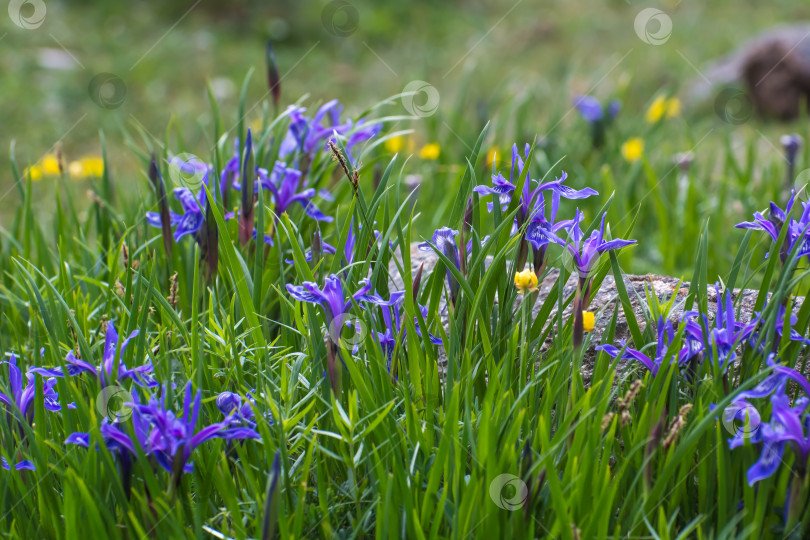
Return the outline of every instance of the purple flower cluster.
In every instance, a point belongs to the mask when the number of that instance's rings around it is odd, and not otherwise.
[[[327,324],[330,328],[330,342],[336,341],[336,336],[332,336],[335,323],[339,328],[346,323],[351,324],[351,319],[347,315],[353,303],[371,308],[378,306],[381,310],[381,320],[377,319],[380,330],[372,330],[372,334],[379,344],[386,357],[389,373],[391,366],[392,356],[399,338],[404,335],[402,323],[404,291],[396,291],[391,293],[388,300],[383,299],[378,293],[372,291],[372,287],[368,280],[362,280],[360,289],[347,300],[339,277],[335,275],[327,276],[322,290],[315,282],[306,282],[301,286],[287,284],[288,294],[298,301],[321,305],[325,311]],[[435,344],[441,344],[441,340],[428,332],[428,339]],[[419,326],[418,317],[415,317],[416,334],[422,337],[423,333]],[[427,307],[417,304],[423,317],[427,317]],[[329,365],[330,377],[334,378],[332,372],[337,366]]]
[[[669,355],[674,335],[673,324],[662,317],[658,319],[657,328],[657,333],[656,352],[654,358],[638,350],[626,347],[624,343],[620,343],[621,349],[609,344],[598,346],[594,349],[602,351],[614,358],[619,357],[624,360],[634,360],[639,362],[650,371],[654,377],[657,373],[665,358]]]
[[[29,424],[33,422],[36,393],[36,380],[34,370],[28,370],[23,378],[22,372],[17,365],[17,357],[12,353],[7,361],[0,362],[0,365],[7,364],[9,372],[8,384],[2,386],[7,388],[7,392],[0,392],[0,409],[4,408],[6,413],[10,417],[17,417],[19,421],[25,421]],[[52,412],[61,411],[62,407],[59,401],[59,394],[54,390],[57,380],[51,377],[43,380],[43,404],[45,409]],[[34,463],[25,459],[16,463],[13,467],[16,470],[26,469],[31,470],[35,469]],[[7,470],[13,468],[4,457],[0,460],[0,467]],[[75,404],[69,404],[67,408],[75,408]]]
[[[152,377],[153,369],[151,361],[141,366],[130,369],[123,363],[122,358],[127,347],[131,340],[139,335],[139,331],[135,330],[127,337],[121,345],[118,357],[118,362],[116,362],[116,350],[119,338],[112,321],[108,321],[107,325],[104,348],[101,363],[97,366],[77,358],[72,350],[65,357],[66,364],[65,368],[60,367],[52,368],[33,367],[28,371],[49,377],[55,377],[74,376],[83,373],[88,373],[97,378],[102,386],[108,385],[131,378],[139,386],[152,387],[158,386],[158,382]]]
[[[761,212],[754,212],[754,221],[738,223],[735,227],[743,229],[761,230],[766,232],[774,242],[777,242],[783,227],[787,225],[788,229],[783,243],[780,250],[780,259],[784,264],[788,255],[796,246],[796,259],[807,256],[810,261],[810,204],[802,203],[802,211],[798,222],[791,215],[795,201],[795,193],[791,190],[791,195],[784,211],[774,202],[770,202],[770,210],[766,219]]]
[[[174,411],[166,402],[168,388],[164,385],[161,397],[152,396],[146,404],[140,401],[137,392],[132,392],[133,401],[127,404],[132,410],[132,438],[126,431],[121,420],[117,418],[112,422],[105,418],[100,429],[103,444],[126,464],[132,463],[139,451],[151,457],[168,472],[193,472],[193,464],[191,460],[193,451],[206,441],[216,438],[230,440],[262,438],[255,429],[255,422],[250,425],[241,423],[248,416],[243,407],[232,408],[221,421],[198,427],[202,397],[200,389],[194,396],[190,380],[186,385],[182,413]],[[64,442],[89,448],[90,434],[85,432],[74,432]]]
[[[297,106],[290,106],[286,112],[290,119],[290,125],[279,151],[279,156],[283,158],[288,155],[297,153],[311,157],[316,151],[323,148],[329,139],[334,136],[346,137],[345,148],[348,157],[353,161],[351,151],[353,147],[376,136],[382,128],[381,124],[368,125],[362,118],[355,123],[349,119],[341,124],[340,118],[342,107],[337,100],[332,100],[321,106],[313,117],[309,118],[304,115],[307,109]]]
[[[729,447],[733,449],[742,446],[748,437],[753,444],[761,444],[760,459],[747,471],[747,482],[751,485],[772,475],[779,467],[786,447],[792,447],[801,468],[808,462],[810,455],[810,399],[810,382],[801,374],[795,370],[778,364],[770,357],[767,364],[773,368],[773,372],[755,387],[751,390],[738,393],[731,406],[724,411],[726,421],[739,420],[745,422],[747,418],[752,430],[738,429],[735,434],[729,441]],[[771,404],[771,418],[767,423],[763,423],[759,412],[748,400],[769,397]],[[805,395],[799,397],[792,403],[786,392],[787,382],[794,381]]]

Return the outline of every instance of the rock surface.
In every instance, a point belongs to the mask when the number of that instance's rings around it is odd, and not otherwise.
[[[692,84],[688,97],[693,101],[714,98],[716,111],[723,116],[730,115],[735,122],[744,121],[748,115],[743,104],[734,102],[736,94],[721,91],[717,96],[713,95],[724,86],[736,83],[742,84],[750,96],[752,105],[760,115],[785,120],[797,118],[803,104],[810,104],[810,24],[805,23],[775,26],[747,41],[730,54],[710,64]],[[727,111],[727,107],[744,110]]]
[[[596,354],[594,347],[601,343],[602,336],[613,315],[614,309],[619,309],[614,341],[621,339],[631,340],[629,327],[619,301],[614,278],[609,274],[605,278],[599,290],[593,293],[591,302],[588,310],[594,312],[596,318],[594,330],[586,336],[585,342],[588,347],[585,353],[582,368],[583,377],[586,382],[590,381]],[[689,286],[689,282],[681,282],[673,277],[658,275],[624,275],[624,283],[631,301],[635,317],[644,331],[646,300],[645,284],[647,291],[653,292],[662,303],[668,301],[675,293],[677,297],[668,318],[674,324],[679,322],[683,309]],[[415,276],[420,266],[424,263],[422,280],[423,284],[433,270],[438,260],[434,253],[421,251],[416,248],[416,244],[411,245],[411,274]],[[733,291],[734,302],[741,296],[741,318],[744,322],[751,319],[758,291],[748,289],[738,290]],[[545,299],[556,285],[559,273],[555,268],[538,286],[538,297],[533,307],[533,315],[537,315]],[[391,260],[390,271],[394,288],[400,290],[405,288],[395,263]],[[711,320],[715,317],[717,296],[714,288],[710,287],[708,291],[708,305]],[[573,275],[565,287],[566,298],[575,292],[576,281]],[[439,347],[439,365],[443,368],[447,360],[443,348]],[[443,300],[439,309],[443,312],[443,324],[447,327],[446,311]],[[570,303],[563,313],[565,317],[570,316],[571,308]],[[542,350],[546,350],[551,344],[550,337],[543,346]],[[618,370],[622,373],[626,363],[620,362]],[[800,306],[804,298],[797,298],[795,305]],[[552,325],[555,307],[549,320]]]

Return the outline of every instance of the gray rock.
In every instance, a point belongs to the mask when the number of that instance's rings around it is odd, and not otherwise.
[[[623,339],[631,341],[630,330],[619,300],[614,279],[609,273],[604,280],[598,291],[594,292],[588,310],[594,312],[596,318],[594,330],[585,336],[586,349],[582,367],[583,377],[586,383],[590,382],[597,353],[593,348],[601,343],[603,335],[612,318],[615,309],[619,308],[614,342]],[[643,331],[645,327],[644,312],[647,308],[647,291],[657,296],[662,304],[677,295],[669,315],[669,319],[674,325],[680,321],[690,284],[668,276],[650,274],[645,276],[623,275],[624,284],[630,298],[635,317]],[[439,260],[434,253],[419,251],[414,243],[411,247],[411,274],[415,276],[420,266],[424,263],[422,281],[423,285]],[[758,292],[750,289],[741,290],[737,289],[733,293],[735,304],[740,296],[740,318],[747,322],[752,316]],[[545,299],[557,284],[559,272],[553,268],[538,286],[538,295],[533,307],[533,315],[537,316]],[[402,290],[404,285],[395,263],[391,261],[390,272],[393,289]],[[708,288],[709,317],[713,320],[716,310],[716,293],[713,287]],[[566,298],[575,292],[576,280],[572,275],[564,289]],[[443,299],[439,309],[445,329],[449,325]],[[439,347],[439,365],[442,372],[447,361],[444,349]],[[552,337],[552,332],[541,348],[541,352],[551,347]],[[570,303],[562,314],[566,318],[570,317],[571,309]],[[618,369],[621,374],[628,366],[620,361]],[[798,308],[804,300],[799,296],[793,305]],[[547,324],[554,324],[555,306]],[[519,306],[520,298],[514,308]]]
[[[715,98],[715,108],[719,114],[736,116],[736,122],[745,118],[745,111],[726,111],[727,106],[739,109],[742,105],[727,103],[738,98],[733,93],[723,92],[713,96],[722,87],[737,83],[743,85],[747,91],[753,106],[760,115],[785,120],[797,118],[802,104],[810,101],[810,23],[798,23],[773,27],[747,41],[730,54],[712,63],[703,71],[703,75],[691,85],[688,96],[691,101]]]

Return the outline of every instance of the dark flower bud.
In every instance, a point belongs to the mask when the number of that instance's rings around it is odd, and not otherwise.
[[[149,168],[148,176],[156,192],[158,199],[160,220],[161,224],[161,232],[165,251],[167,258],[171,258],[172,239],[171,222],[164,181],[160,173],[153,155]]]
[[[253,227],[253,191],[252,187],[255,179],[255,168],[252,150],[252,138],[251,129],[248,128],[245,144],[242,172],[241,207],[241,211],[239,219],[239,240],[242,245],[246,244],[252,237]]]
[[[238,394],[228,391],[220,393],[216,400],[216,406],[226,416],[241,408],[241,398]]]
[[[266,58],[267,68],[268,84],[272,97],[275,108],[276,106],[277,108],[281,97],[281,82],[279,74],[277,61],[275,53],[269,40],[268,39],[266,49]]]

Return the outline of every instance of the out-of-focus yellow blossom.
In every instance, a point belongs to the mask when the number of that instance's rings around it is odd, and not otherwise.
[[[69,166],[69,173],[72,179],[79,180],[89,177],[102,177],[104,169],[104,164],[102,159],[98,157],[85,157],[79,160],[71,162]]]
[[[58,176],[60,173],[59,160],[57,156],[53,154],[46,154],[38,163],[25,169],[23,174],[27,178],[29,175],[32,181],[38,181],[47,176]]]
[[[385,141],[384,146],[386,150],[393,153],[397,153],[404,150],[409,153],[413,153],[415,149],[415,143],[413,139],[402,135],[398,135]]]
[[[60,173],[59,162],[57,156],[52,154],[48,154],[44,156],[40,162],[40,166],[44,174],[49,175],[59,175]]]
[[[32,181],[38,181],[42,179],[44,175],[43,171],[41,167],[37,165],[26,168],[24,171],[24,177],[26,178],[30,177]]]
[[[440,145],[437,143],[429,143],[422,147],[419,154],[420,158],[427,160],[434,160],[438,158],[440,154]]]
[[[487,168],[493,168],[493,161],[496,168],[499,166],[501,159],[500,155],[497,149],[493,147],[488,150],[485,159]]]
[[[665,117],[670,118],[680,115],[681,103],[678,98],[666,98],[663,96],[657,96],[648,109],[646,113],[646,121],[651,124],[656,123]]]
[[[386,140],[384,144],[385,149],[390,152],[395,153],[401,151],[404,146],[405,140],[404,136],[396,136]]]
[[[523,294],[528,291],[533,291],[538,286],[538,279],[535,273],[531,270],[528,269],[521,272],[516,272],[514,280],[516,287],[521,294]]]
[[[253,121],[249,124],[249,128],[251,129],[254,134],[263,132],[263,120],[260,118]]]
[[[675,117],[679,115],[681,110],[681,101],[677,98],[672,98],[668,100],[666,115],[667,118],[671,118]]]
[[[638,161],[642,156],[644,149],[644,141],[640,138],[636,137],[627,140],[621,147],[621,153],[625,160],[632,163]]]
[[[590,332],[594,329],[595,323],[595,316],[593,312],[586,311],[582,311],[583,321],[583,328],[585,332]]]

